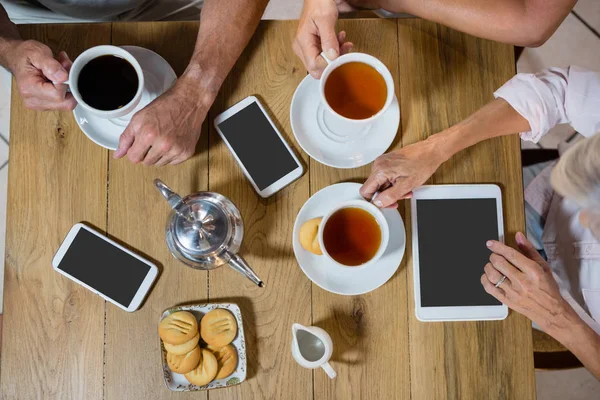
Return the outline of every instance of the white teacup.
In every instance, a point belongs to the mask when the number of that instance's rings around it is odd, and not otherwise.
[[[322,219],[318,229],[318,237],[319,245],[324,256],[328,258],[332,262],[340,266],[348,268],[364,268],[375,264],[381,257],[384,254],[389,242],[389,226],[387,221],[381,210],[372,204],[364,200],[353,200],[344,202],[331,209]],[[354,266],[345,265],[337,261],[329,254],[325,245],[323,237],[325,226],[332,215],[338,211],[347,208],[358,208],[367,212],[374,217],[381,231],[381,240],[379,248],[373,257],[368,261],[360,265]]]
[[[71,92],[79,105],[88,112],[101,118],[112,119],[125,116],[135,110],[139,103],[144,92],[144,76],[143,71],[140,65],[133,55],[127,51],[119,47],[110,45],[101,45],[89,49],[80,54],[73,63],[70,71],[68,84]],[[82,69],[87,63],[96,58],[109,55],[122,58],[129,62],[133,67],[137,74],[139,85],[135,95],[131,101],[123,107],[113,110],[99,110],[89,105],[84,101],[78,88],[78,80]]]
[[[343,55],[332,61],[327,59],[324,53],[320,55],[326,60],[328,64],[324,71],[320,80],[320,99],[325,109],[323,117],[323,125],[328,128],[324,132],[340,137],[331,137],[338,142],[351,142],[356,140],[367,134],[370,126],[376,121],[382,117],[389,108],[394,98],[394,82],[391,74],[387,67],[378,59],[370,55],[362,53],[350,53]],[[336,112],[328,103],[325,94],[325,85],[330,74],[337,68],[342,65],[351,62],[358,62],[366,64],[375,69],[383,78],[386,84],[387,90],[387,96],[383,107],[374,115],[368,118],[362,119],[353,119],[345,117]]]

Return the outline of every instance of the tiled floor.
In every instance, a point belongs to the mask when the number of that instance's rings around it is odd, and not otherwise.
[[[600,0],[580,0],[573,11],[550,40],[542,47],[535,49],[526,49],[518,62],[518,72],[535,72],[551,66],[565,66],[573,64],[600,71],[600,38],[597,33],[600,29]],[[536,372],[538,400],[572,399],[600,399],[600,383],[584,369],[555,372]],[[10,75],[0,68],[0,232],[4,233],[6,225],[6,206],[8,163],[10,87]],[[297,18],[301,10],[302,0],[272,0],[264,16],[269,19],[290,19]],[[557,144],[571,136],[572,130],[562,127],[543,139],[539,145],[546,148],[556,148]],[[4,234],[0,238],[0,315],[2,311],[2,286],[4,271]],[[536,147],[531,144],[524,144],[524,147]]]

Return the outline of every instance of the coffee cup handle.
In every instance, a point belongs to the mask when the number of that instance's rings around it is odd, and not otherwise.
[[[329,59],[327,57],[324,52],[321,52],[320,54],[322,58],[326,61],[328,65],[331,64],[332,61]]]

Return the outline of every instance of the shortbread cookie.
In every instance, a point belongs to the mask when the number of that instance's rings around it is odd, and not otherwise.
[[[189,341],[198,333],[198,324],[196,318],[192,313],[185,311],[181,311],[170,314],[160,322],[158,330],[160,338],[166,343],[174,345],[179,345]]]
[[[237,333],[237,323],[235,317],[228,310],[217,308],[207,313],[202,319],[200,325],[200,331],[202,339],[209,345],[219,348],[226,346],[233,341]]]
[[[191,383],[199,386],[203,386],[209,383],[214,379],[216,375],[218,370],[218,366],[217,361],[213,353],[206,349],[201,349],[202,354],[200,362],[196,368],[185,374],[185,378]]]
[[[236,349],[230,344],[226,346],[221,348],[216,348],[212,346],[208,346],[208,348],[215,356],[217,360],[218,366],[218,372],[215,379],[222,379],[227,377],[232,374],[235,370],[237,366],[238,360],[238,355]]]
[[[164,346],[166,351],[175,355],[183,355],[188,353],[194,349],[198,344],[200,337],[199,333],[195,333],[197,334],[189,341],[185,343],[178,345],[174,345],[164,342]]]
[[[314,254],[318,255],[322,255],[323,253],[320,247],[318,236],[319,225],[320,225],[322,218],[314,218],[305,222],[301,227],[299,231],[299,240],[302,247],[306,250]]]
[[[183,355],[179,355],[168,352],[166,357],[169,368],[175,373],[184,374],[189,372],[196,368],[200,362],[201,358],[201,351],[200,347],[196,345],[191,351]]]

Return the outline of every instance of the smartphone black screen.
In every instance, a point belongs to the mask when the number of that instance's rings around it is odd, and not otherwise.
[[[485,291],[480,280],[491,253],[485,244],[488,239],[498,240],[498,227],[496,199],[485,198],[481,199],[439,199],[417,200],[418,242],[421,302],[421,307],[468,306],[484,306],[502,304]]]
[[[85,229],[80,229],[57,268],[62,270],[82,282],[127,308],[130,304],[150,269],[149,265],[139,260]]]
[[[256,102],[254,102],[222,122],[218,126],[240,160],[260,190],[263,190],[299,167],[294,159]]]

